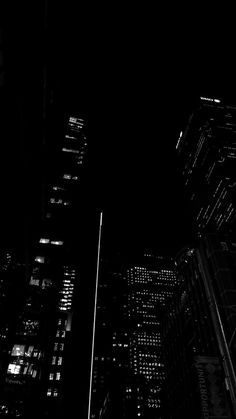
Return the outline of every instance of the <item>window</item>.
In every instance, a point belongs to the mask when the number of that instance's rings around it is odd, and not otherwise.
[[[42,263],[46,262],[45,261],[45,257],[41,256],[36,256],[35,258],[35,262]]]
[[[49,379],[50,381],[54,379],[54,374],[52,373],[49,374]]]
[[[13,347],[11,354],[13,356],[24,356],[25,346],[26,345],[19,345],[15,344]]]
[[[57,397],[58,395],[58,389],[55,388],[53,394],[54,397]]]
[[[21,366],[16,364],[9,364],[7,372],[9,374],[20,374],[20,372]]]
[[[47,238],[40,238],[39,242],[45,244],[49,243],[51,241]]]
[[[56,380],[60,380],[61,376],[61,374],[62,373],[58,372],[56,374]]]
[[[63,245],[63,241],[61,240],[53,240],[52,239],[51,244],[56,245]]]

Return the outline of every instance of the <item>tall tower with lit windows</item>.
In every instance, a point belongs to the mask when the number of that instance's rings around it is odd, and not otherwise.
[[[53,417],[64,417],[66,400],[70,392],[66,389],[71,381],[69,372],[71,368],[72,345],[71,345],[74,308],[79,278],[79,256],[76,252],[77,247],[74,232],[75,218],[73,212],[73,206],[76,194],[80,191],[81,174],[87,144],[84,119],[77,117],[70,117],[67,124],[63,143],[60,151],[54,159],[60,163],[55,168],[55,174],[47,190],[45,218],[42,223],[40,236],[35,246],[29,282],[26,288],[25,302],[20,313],[16,327],[9,340],[9,345],[8,357],[1,386],[0,411],[10,414],[16,417]]]
[[[132,398],[136,399],[135,403],[136,413],[138,417],[152,418],[156,418],[160,417],[161,400],[160,395],[165,375],[165,368],[161,354],[162,339],[160,326],[162,318],[170,300],[173,295],[177,285],[174,263],[172,259],[161,257],[155,257],[146,253],[142,261],[127,270],[128,296],[128,317],[130,325],[129,330],[129,364],[131,373],[136,384],[134,389],[131,383],[129,387],[129,392],[126,391],[126,397],[127,401]]]
[[[92,400],[92,412],[91,419],[104,418],[126,419],[135,417],[156,418],[160,417],[161,401],[160,395],[165,375],[165,369],[161,353],[162,338],[161,333],[161,320],[177,286],[174,261],[168,258],[147,254],[137,258],[135,263],[125,262],[116,265],[105,267],[101,263],[100,286],[98,293],[97,344],[95,339],[95,353]],[[99,331],[104,335],[104,339],[99,340]],[[106,297],[109,288],[110,300]]]
[[[236,207],[236,173],[235,169],[236,157],[236,107],[227,105],[222,100],[211,98],[201,97],[199,103],[193,111],[184,130],[180,134],[176,147],[185,184],[192,202],[194,224],[197,232],[212,231],[227,232],[232,231],[235,235]]]

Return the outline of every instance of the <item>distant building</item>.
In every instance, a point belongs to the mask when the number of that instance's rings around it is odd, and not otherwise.
[[[142,417],[151,419],[160,417],[161,401],[160,395],[165,375],[165,368],[161,352],[162,340],[160,326],[161,319],[176,288],[177,284],[174,261],[170,259],[147,254],[138,258],[136,262],[110,266],[108,270],[109,274],[105,278],[104,273],[101,269],[99,302],[97,314],[97,340],[95,340],[95,356],[92,399],[92,406],[98,406],[92,412],[91,418],[131,418]],[[103,296],[107,286],[110,287],[110,303],[106,303],[107,299]],[[99,312],[106,312],[105,321],[109,323],[108,329],[104,323],[104,319]],[[106,371],[109,372],[102,386],[100,382]],[[103,360],[104,373],[101,373],[101,366]],[[109,348],[105,357],[104,349]],[[99,351],[103,349],[103,356]],[[101,333],[104,326],[104,334]]]
[[[235,275],[236,262],[235,255],[235,246],[227,237],[222,238],[216,234],[210,234],[201,239],[198,249],[185,249],[178,254],[176,258],[177,275],[181,286],[172,301],[169,312],[165,317],[162,324],[163,342],[162,352],[165,360],[166,368],[166,379],[163,390],[163,418],[169,419],[182,418],[217,417],[234,418],[236,410],[235,352],[234,348],[236,324],[236,317],[233,279]]]
[[[48,185],[45,217],[40,228],[41,232],[38,241],[35,245],[30,277],[25,291],[24,302],[16,323],[15,330],[11,335],[8,343],[9,349],[7,367],[3,372],[2,389],[0,397],[0,411],[10,414],[16,417],[53,417],[61,417],[65,412],[65,402],[67,395],[67,384],[72,381],[70,376],[68,382],[68,368],[70,368],[72,322],[74,310],[74,303],[75,293],[78,286],[78,253],[76,259],[77,246],[73,240],[74,219],[73,214],[73,203],[80,188],[81,174],[87,144],[84,119],[79,117],[69,117],[61,150],[60,162],[57,166],[55,178],[52,184]]]
[[[95,326],[95,336],[94,353],[92,377],[91,400],[91,409],[90,418],[119,417],[119,408],[114,410],[113,395],[113,366],[116,360],[114,350],[114,340],[118,337],[123,340],[127,334],[125,321],[124,310],[126,306],[127,296],[127,286],[126,279],[124,275],[125,270],[125,266],[119,255],[114,255],[109,260],[103,256],[101,259],[98,286]],[[127,366],[127,357],[122,356],[122,368]]]
[[[10,347],[11,338],[15,331],[17,320],[22,308],[22,303],[26,287],[25,266],[18,254],[10,249],[0,251],[0,378],[0,389],[4,384],[4,379],[3,379],[7,366],[8,354]]]
[[[192,202],[193,214],[193,220],[196,232],[201,233],[205,231],[234,231],[235,235],[236,207],[236,172],[235,168],[236,162],[236,107],[227,105],[221,99],[201,97],[199,103],[190,116],[186,127],[180,134],[176,147],[185,184]]]

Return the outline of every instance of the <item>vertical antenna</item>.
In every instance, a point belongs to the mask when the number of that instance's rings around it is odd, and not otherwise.
[[[92,344],[91,362],[90,375],[90,383],[89,394],[88,415],[88,419],[90,419],[91,405],[91,398],[92,386],[93,370],[94,350],[95,336],[96,320],[97,304],[97,300],[98,280],[99,274],[100,256],[101,238],[102,226],[102,222],[103,214],[101,211],[100,216],[99,232],[98,247],[97,259],[96,280],[95,292],[94,307],[93,327]]]

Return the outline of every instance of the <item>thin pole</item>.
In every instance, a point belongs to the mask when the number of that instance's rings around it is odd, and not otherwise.
[[[94,352],[95,334],[96,322],[97,304],[97,300],[98,280],[99,275],[100,255],[101,242],[102,222],[103,214],[101,211],[100,216],[99,232],[98,247],[97,259],[96,280],[95,293],[94,310],[93,325],[92,346],[91,360],[90,377],[89,400],[88,409],[88,419],[90,419],[91,405],[92,382],[93,374],[93,370]]]

